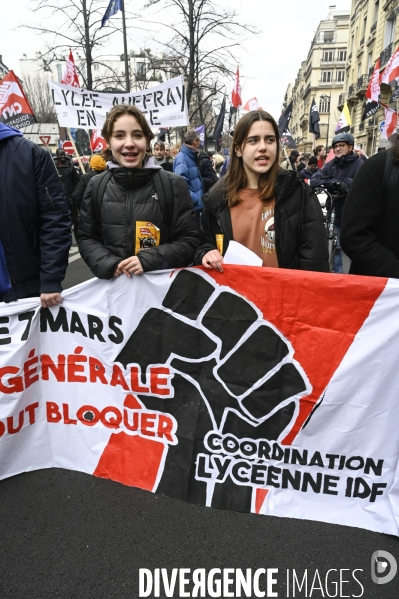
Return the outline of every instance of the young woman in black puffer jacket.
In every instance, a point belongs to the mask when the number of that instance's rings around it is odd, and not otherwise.
[[[206,242],[196,253],[194,264],[201,264],[207,269],[223,270],[223,256],[231,240],[237,241],[258,255],[262,260],[263,266],[329,272],[327,241],[320,204],[312,189],[299,179],[295,171],[285,171],[279,167],[280,142],[277,124],[270,114],[260,109],[248,113],[240,119],[235,130],[232,145],[231,160],[227,174],[213,187],[209,195],[203,199],[204,207],[202,223]]]
[[[167,173],[160,167],[155,165],[148,152],[153,134],[144,116],[136,107],[120,105],[114,107],[107,116],[102,133],[107,142],[107,149],[104,156],[107,162],[107,171],[102,175],[93,178],[88,185],[81,206],[78,240],[79,251],[93,273],[98,278],[111,279],[122,274],[129,276],[149,271],[190,266],[196,250],[201,244],[203,239],[187,185],[181,177],[172,173]],[[160,177],[158,170],[162,171],[163,188],[171,201],[159,198],[155,188],[155,177]],[[105,176],[109,179],[101,199],[95,191],[102,188],[98,178]],[[148,233],[158,230],[156,243]],[[137,240],[140,235],[144,245],[138,249]]]

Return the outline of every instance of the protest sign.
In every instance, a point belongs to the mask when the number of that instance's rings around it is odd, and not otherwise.
[[[93,280],[66,291],[62,305],[49,309],[39,309],[39,299],[28,299],[0,307],[0,478],[39,468],[60,467],[82,471],[193,503],[227,509],[343,524],[398,535],[399,514],[398,471],[399,444],[397,391],[399,384],[399,322],[395,316],[399,303],[399,281],[256,267],[225,265],[225,272],[208,274],[199,269],[160,272],[109,281]]]
[[[154,87],[138,92],[116,94],[84,90],[51,81],[48,82],[51,90],[58,121],[60,126],[70,128],[80,128],[101,129],[104,123],[107,114],[116,104],[127,104],[137,106],[144,115],[152,128],[185,126],[189,124],[184,82],[183,77],[179,76]]]

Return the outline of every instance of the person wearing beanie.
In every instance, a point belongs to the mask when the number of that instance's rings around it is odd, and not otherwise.
[[[311,178],[314,173],[318,171],[318,160],[316,156],[311,156],[308,161],[308,163],[307,167],[301,170],[298,174],[299,178],[308,182]]]
[[[103,157],[98,154],[94,154],[90,159],[88,172],[81,176],[78,184],[75,191],[72,196],[72,200],[74,204],[74,208],[79,211],[81,206],[82,200],[87,186],[90,180],[95,176],[105,171],[106,167],[106,163]]]
[[[89,165],[90,169],[98,172],[102,172],[104,171],[106,167],[106,163],[104,159],[101,155],[97,154],[95,154],[90,158]]]

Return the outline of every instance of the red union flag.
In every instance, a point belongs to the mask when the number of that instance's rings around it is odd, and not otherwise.
[[[394,134],[397,128],[398,124],[397,112],[385,105],[385,115],[384,126],[382,127],[381,134],[382,137],[387,140]]]
[[[262,108],[259,103],[259,102],[256,97],[249,99],[248,101],[243,107],[243,109],[248,111],[257,110],[262,110]]]
[[[239,67],[237,67],[237,69],[233,88],[232,95],[231,103],[236,109],[242,105],[241,94],[241,88],[239,71]]]
[[[379,102],[380,94],[380,59],[379,57],[376,63],[374,70],[370,79],[368,87],[365,96],[374,102]]]
[[[0,121],[16,129],[20,129],[32,124],[36,123],[32,108],[27,98],[24,93],[20,83],[13,71],[9,71],[5,77],[0,82]]]
[[[71,48],[70,53],[68,58],[66,62],[66,66],[64,74],[62,79],[60,83],[65,85],[69,85],[75,87],[80,88],[79,80]]]
[[[101,130],[99,129],[94,129],[91,138],[90,143],[93,153],[105,150],[106,146],[106,141],[101,135]]]
[[[224,273],[207,273],[200,268],[148,273],[136,278],[119,277],[113,281],[92,280],[64,292],[62,306],[40,312],[39,299],[33,298],[9,308],[0,306],[0,316],[7,316],[7,341],[0,353],[0,478],[40,468],[59,467],[82,471],[185,501],[213,507],[355,526],[399,536],[399,403],[396,396],[399,385],[399,320],[395,317],[399,306],[399,280],[392,279],[338,275],[292,270],[226,265]],[[32,314],[23,334],[20,315]]]
[[[399,78],[399,47],[391,57],[384,70],[381,78],[381,82],[387,84],[391,84],[395,79]]]

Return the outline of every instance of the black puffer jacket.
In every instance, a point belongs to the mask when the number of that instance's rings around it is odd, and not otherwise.
[[[170,182],[173,196],[173,213],[171,217],[171,230],[167,229],[152,179],[153,168],[131,169],[119,167],[112,169],[113,175],[106,188],[101,205],[101,218],[99,222],[92,201],[93,178],[89,183],[81,206],[78,241],[79,251],[95,276],[105,279],[113,278],[116,267],[123,260],[135,254],[136,221],[151,222],[161,230],[160,246],[139,251],[138,257],[145,272],[149,271],[189,266],[192,262],[196,250],[201,244],[203,239],[186,182],[179,176],[172,173],[165,173]]]
[[[281,170],[277,178],[275,196],[276,200],[275,212],[276,249],[279,267],[286,268],[315,271],[329,272],[327,241],[322,212],[319,202],[310,187],[300,180],[295,172]],[[228,243],[233,237],[231,218],[225,197],[222,181],[204,199],[203,226],[205,234],[205,244],[196,252],[194,264],[198,265],[202,263],[203,256],[209,251],[216,248],[215,243],[215,234],[224,233],[224,243],[223,254],[227,251]]]

